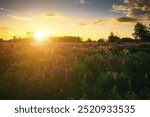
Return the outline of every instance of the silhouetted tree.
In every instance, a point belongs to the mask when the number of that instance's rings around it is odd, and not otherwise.
[[[148,32],[149,30],[148,36],[150,39],[150,25],[149,23]]]
[[[108,42],[116,42],[120,40],[121,39],[117,36],[113,34],[115,33],[111,32],[109,37],[108,38]]]
[[[85,41],[91,43],[92,41],[93,40],[89,38]]]
[[[32,39],[34,34],[32,31],[28,31],[30,32],[26,32],[26,36],[28,39]]]
[[[0,38],[0,42],[3,42],[4,41],[3,38]]]
[[[135,39],[140,39],[142,41],[148,41],[148,39],[150,35],[149,34],[150,32],[147,26],[139,22],[135,25],[134,30],[134,31],[133,35]]]
[[[63,37],[49,37],[51,38],[48,38],[54,42],[82,42],[82,38],[81,37],[71,36],[65,36]]]
[[[134,40],[133,39],[128,37],[125,37],[120,40],[123,42],[134,42]]]
[[[17,38],[17,36],[13,36],[13,40],[16,40]]]
[[[101,38],[96,41],[98,42],[104,42],[106,40],[102,38]]]

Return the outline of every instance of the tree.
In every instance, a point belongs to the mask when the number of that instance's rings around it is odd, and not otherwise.
[[[108,38],[108,42],[116,42],[120,40],[121,39],[117,36],[113,34],[115,33],[111,32],[109,37]]]
[[[26,33],[26,38],[31,39],[33,38],[34,33],[31,31],[27,32]]]
[[[133,39],[128,37],[125,37],[121,39],[123,43],[124,42],[134,42],[134,40]]]
[[[96,41],[98,42],[104,42],[106,40],[102,38],[101,38]]]
[[[149,23],[148,32],[149,30],[148,36],[150,39],[150,25]]]
[[[17,36],[13,36],[13,40],[16,40],[17,38]]]
[[[3,38],[0,38],[0,42],[3,42],[4,41]]]
[[[65,36],[61,37],[50,37],[49,39],[53,41],[54,42],[82,42],[82,38],[77,36],[78,37],[74,36]]]
[[[139,22],[135,25],[134,30],[134,31],[133,35],[135,39],[140,39],[142,41],[147,41],[148,37],[149,39],[149,34],[150,32],[147,26]]]
[[[93,40],[89,38],[85,41],[91,43],[92,41]]]

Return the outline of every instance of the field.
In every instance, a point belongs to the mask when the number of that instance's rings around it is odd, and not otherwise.
[[[150,99],[150,44],[132,43],[111,44],[111,43],[47,43],[23,42],[0,42],[0,99],[16,99],[20,100],[25,99],[60,99],[64,100],[69,99],[79,99],[83,100],[88,99],[92,100],[115,99]]]

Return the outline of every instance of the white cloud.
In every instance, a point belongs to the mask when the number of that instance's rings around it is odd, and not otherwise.
[[[7,16],[17,20],[30,22],[34,22],[33,21],[31,18],[23,17],[12,15],[7,15]]]
[[[8,9],[1,7],[0,6],[0,11],[7,12],[17,12],[14,10]]]
[[[104,20],[98,19],[92,22],[81,22],[76,25],[83,26],[95,26],[107,24],[109,23],[109,20]]]

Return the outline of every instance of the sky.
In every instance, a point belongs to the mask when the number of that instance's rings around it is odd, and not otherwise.
[[[79,36],[85,39],[92,38],[90,39],[96,40],[100,38],[107,38],[112,31],[117,35],[121,37],[132,37],[134,26],[137,22],[141,22],[148,23],[150,22],[150,0],[0,0],[0,38],[9,39],[15,36],[25,37],[27,32],[31,31],[34,33],[42,32],[47,32],[51,36]]]

